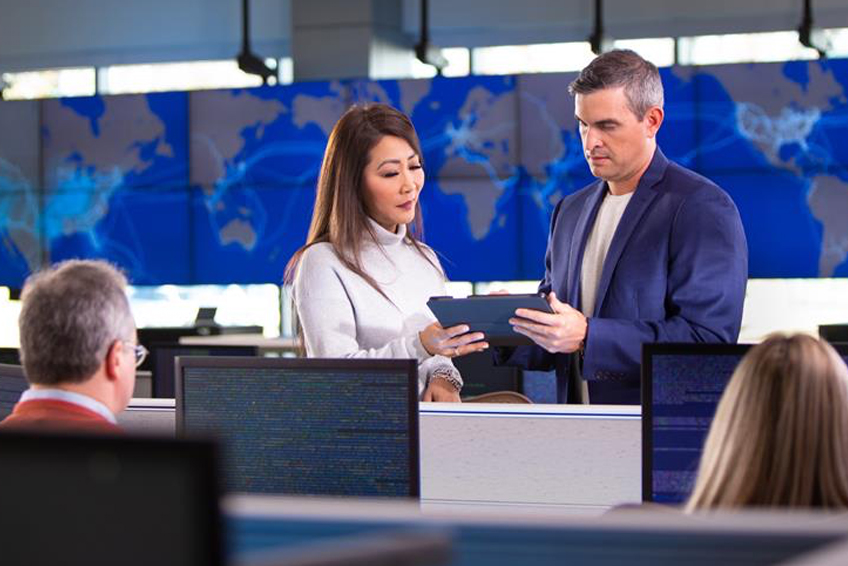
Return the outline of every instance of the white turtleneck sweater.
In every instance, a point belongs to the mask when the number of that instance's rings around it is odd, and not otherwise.
[[[440,265],[436,256],[430,248],[422,245],[432,264],[409,242],[405,241],[406,227],[400,224],[397,233],[392,233],[370,220],[379,245],[367,238],[361,253],[362,269],[375,280],[389,300],[372,287],[369,283],[343,265],[328,242],[316,244],[307,249],[301,257],[293,284],[294,301],[308,357],[341,358],[384,358],[417,359],[419,363],[419,397],[423,392],[435,369],[448,367],[456,377],[460,376],[448,357],[429,355],[420,341],[419,332],[436,320],[426,304],[430,296],[442,296],[446,294],[444,275],[432,265]]]

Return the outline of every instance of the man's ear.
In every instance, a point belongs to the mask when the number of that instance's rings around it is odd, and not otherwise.
[[[649,138],[654,138],[661,126],[664,118],[664,113],[663,109],[657,106],[653,106],[647,111],[643,120],[646,128],[646,133]]]
[[[120,340],[115,340],[109,348],[104,362],[105,366],[105,374],[110,381],[117,380],[120,376],[121,363],[126,363],[122,356],[125,346]]]

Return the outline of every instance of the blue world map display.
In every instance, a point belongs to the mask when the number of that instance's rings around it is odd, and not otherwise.
[[[104,257],[124,267],[134,284],[279,283],[289,257],[305,240],[323,151],[332,126],[351,103],[386,102],[410,114],[421,138],[427,181],[421,197],[427,242],[440,253],[450,279],[472,281],[538,279],[541,275],[550,215],[557,200],[592,181],[582,150],[567,86],[574,73],[517,76],[385,81],[350,80],[248,89],[82,98],[0,104],[0,235],[0,284],[19,287],[26,275],[45,263],[72,257]],[[714,180],[730,194],[740,209],[749,244],[751,277],[848,277],[848,62],[830,61],[663,69],[666,118],[658,139],[668,157]]]

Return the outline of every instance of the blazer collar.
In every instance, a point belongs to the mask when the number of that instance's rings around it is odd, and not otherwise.
[[[641,178],[634,193],[623,214],[610,245],[598,285],[594,310],[589,316],[597,316],[600,310],[609,287],[613,272],[633,231],[657,194],[654,188],[664,177],[669,162],[657,145],[651,164]],[[599,180],[585,204],[577,223],[571,249],[569,270],[570,278],[570,288],[569,305],[579,305],[580,292],[579,287],[583,256],[586,242],[593,226],[599,209],[607,188],[607,183]]]

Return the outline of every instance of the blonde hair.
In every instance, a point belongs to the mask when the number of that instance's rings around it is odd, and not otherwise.
[[[686,506],[686,510],[736,508],[745,506],[843,508],[848,506],[848,369],[833,347],[823,341],[807,335],[773,335],[750,350],[737,367],[719,404],[705,444],[694,491]]]

